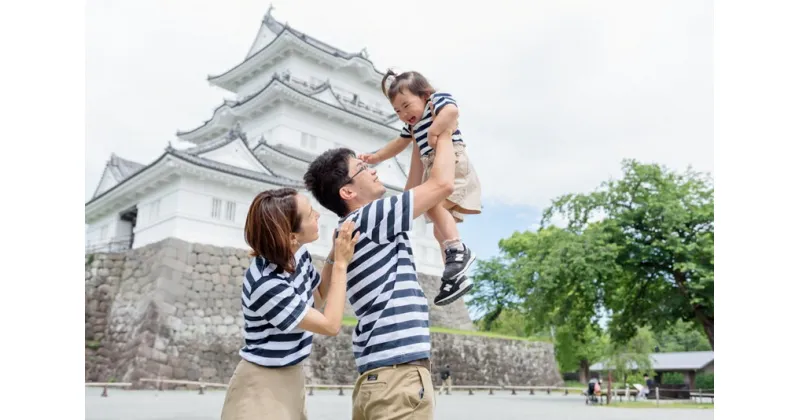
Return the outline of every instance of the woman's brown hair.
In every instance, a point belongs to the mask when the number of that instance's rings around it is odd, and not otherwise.
[[[250,256],[260,256],[289,273],[293,273],[295,269],[294,252],[292,248],[291,233],[299,231],[301,223],[301,216],[297,213],[296,190],[289,188],[282,188],[262,192],[257,195],[249,208],[244,230],[245,234],[245,240],[252,249]]]
[[[435,92],[435,89],[421,73],[414,71],[404,72],[398,75],[389,69],[384,76],[381,83],[381,87],[384,95],[392,102],[398,94],[406,90],[417,96],[426,100]],[[392,77],[391,81],[388,80]],[[387,86],[387,80],[389,83]]]

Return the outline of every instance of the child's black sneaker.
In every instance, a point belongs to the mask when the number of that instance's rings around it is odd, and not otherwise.
[[[434,303],[438,306],[445,306],[455,301],[471,290],[473,286],[471,279],[468,276],[464,275],[454,280],[448,280],[442,279],[442,283],[439,294],[434,299]]]
[[[462,243],[460,247],[456,247],[446,248],[445,253],[445,266],[442,278],[442,280],[455,280],[466,274],[469,268],[476,258],[467,246]]]

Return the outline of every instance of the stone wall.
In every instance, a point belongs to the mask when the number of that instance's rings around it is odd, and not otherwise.
[[[227,382],[237,364],[243,322],[240,305],[241,285],[249,260],[246,250],[187,243],[176,239],[170,239],[121,254],[96,254],[87,258],[85,282],[86,294],[86,381],[135,381],[140,378],[149,377]],[[459,383],[555,384],[560,382],[551,344],[446,334],[433,334],[432,341],[435,365],[449,363]],[[352,383],[356,373],[350,343],[351,328],[345,327],[338,337],[315,336],[312,356],[305,364],[310,383]],[[445,307],[431,305],[431,324],[460,329],[473,328],[464,303],[460,301]],[[438,290],[438,279],[421,275],[420,281],[430,302]]]
[[[541,385],[562,386],[563,381],[556,365],[553,346],[549,343],[534,342],[455,334],[432,333],[431,338],[434,381],[438,383],[438,369],[449,363],[455,385]],[[354,383],[357,373],[352,351],[351,340],[352,327],[344,327],[339,335],[334,337],[315,336],[313,349],[310,357],[306,362],[306,375],[308,383],[327,384]]]

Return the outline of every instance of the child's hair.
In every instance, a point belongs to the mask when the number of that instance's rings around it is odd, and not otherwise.
[[[415,71],[404,72],[398,75],[391,70],[388,70],[381,83],[382,90],[385,96],[392,102],[398,94],[406,90],[419,97],[426,99],[432,95],[435,91],[433,87],[423,75]]]

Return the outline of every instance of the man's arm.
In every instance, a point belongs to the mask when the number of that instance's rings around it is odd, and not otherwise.
[[[459,111],[456,105],[447,102],[439,111],[434,121],[428,129],[428,136],[440,136],[444,130],[449,128],[455,131],[457,124],[459,115]]]
[[[407,182],[404,190],[407,191],[412,189],[420,185],[423,173],[423,171],[420,152],[417,144],[414,143],[412,154],[410,167]]]
[[[440,135],[439,140],[435,148],[435,156],[429,179],[424,183],[412,189],[413,195],[413,219],[418,217],[430,209],[443,201],[453,193],[454,189],[455,163],[455,155],[452,142],[452,131],[448,129]]]
[[[438,138],[445,129],[450,129],[454,132],[456,131],[458,124],[459,110],[456,102],[452,95],[445,93],[437,93],[432,96],[430,105],[432,114],[435,118],[428,130],[428,142],[431,147],[435,148]]]

